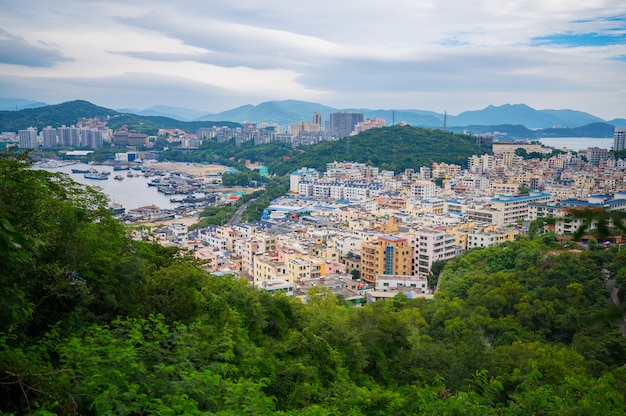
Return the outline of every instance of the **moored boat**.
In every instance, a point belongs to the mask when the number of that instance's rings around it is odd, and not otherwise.
[[[84,174],[84,178],[88,179],[101,180],[106,180],[108,179],[108,175],[98,172],[90,172]]]

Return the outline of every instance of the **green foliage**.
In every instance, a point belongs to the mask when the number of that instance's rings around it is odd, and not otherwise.
[[[580,210],[574,210],[570,213],[572,217],[583,221],[582,225],[574,232],[574,238],[577,242],[587,233],[591,232],[598,236],[603,238],[611,236],[614,233],[626,233],[626,213],[618,211],[610,211],[603,209],[582,209]]]
[[[120,113],[114,110],[97,106],[84,100],[76,100],[54,105],[16,111],[0,111],[0,131],[16,131],[30,127],[35,127],[42,129],[48,126],[75,125],[79,118],[90,117],[97,117],[103,120],[108,120],[108,126],[113,129],[117,129],[124,125],[143,133],[155,135],[160,128],[176,128],[188,131],[195,131],[202,127],[220,126],[240,127],[240,124],[224,121],[202,121],[186,122],[165,117],[147,116]]]
[[[455,134],[442,130],[421,128],[409,126],[394,126],[377,129],[371,129],[350,138],[349,154],[347,150],[347,139],[323,142],[312,146],[303,146],[290,160],[282,161],[277,161],[270,167],[272,171],[280,175],[285,174],[303,166],[324,170],[327,163],[339,160],[347,160],[370,164],[384,169],[400,172],[408,168],[416,169],[421,166],[429,166],[434,162],[454,163],[463,166],[467,165],[467,158],[474,154],[488,153],[490,149],[483,149],[476,145],[475,139],[467,135]]]
[[[160,116],[143,116],[132,114],[123,114],[117,113],[116,117],[109,119],[108,126],[112,129],[118,129],[125,125],[131,130],[150,135],[157,135],[159,129],[179,129],[185,131],[192,131],[194,132],[203,127],[209,128],[215,126],[223,127],[224,126],[232,128],[241,127],[241,124],[227,121],[196,121],[188,122]]]
[[[103,414],[332,415],[497,414],[625,414],[626,371],[623,367],[626,341],[606,313],[606,276],[614,278],[621,289],[626,273],[626,252],[593,244],[583,253],[571,253],[544,236],[472,251],[433,268],[441,273],[440,292],[432,299],[410,299],[403,295],[357,308],[340,300],[324,287],[309,291],[306,304],[282,294],[273,295],[253,288],[246,279],[211,276],[191,257],[157,244],[129,241],[122,226],[107,215],[102,194],[73,183],[68,178],[30,169],[25,155],[3,154],[0,158],[0,289],[2,296],[0,330],[0,412],[12,414],[98,415]],[[269,181],[267,195],[284,190],[285,178]]]
[[[16,131],[32,127],[42,129],[48,126],[75,125],[78,119],[84,117],[98,117],[105,120],[108,116],[114,116],[118,114],[116,111],[94,105],[86,101],[81,100],[77,100],[59,104],[31,109],[25,109],[17,111],[0,111],[0,131]]]

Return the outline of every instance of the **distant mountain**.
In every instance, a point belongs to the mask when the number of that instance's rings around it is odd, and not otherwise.
[[[583,112],[571,110],[536,110],[524,104],[507,104],[500,106],[495,106],[491,105],[481,110],[467,111],[448,118],[448,125],[460,126],[477,125],[512,124],[520,124],[530,129],[545,128],[550,128],[555,126],[568,127],[575,127],[596,122],[605,122],[602,119]]]
[[[615,126],[602,122],[596,122],[583,126],[572,128],[554,128],[542,129],[535,132],[538,136],[536,137],[583,137],[606,138],[610,138],[614,136]]]
[[[444,114],[431,111],[410,109],[394,110],[354,108],[338,109],[319,104],[293,100],[265,102],[257,105],[246,105],[222,112],[203,116],[203,120],[228,120],[237,122],[276,123],[282,125],[286,125],[305,120],[312,120],[313,112],[320,112],[324,121],[329,119],[331,113],[339,111],[364,113],[364,118],[384,118],[388,126],[402,122],[415,126],[435,128],[442,128],[444,124]],[[489,106],[481,110],[467,111],[456,116],[447,115],[446,126],[466,127],[471,126],[522,125],[529,129],[534,129],[560,127],[577,127],[598,122],[606,122],[600,118],[584,112],[573,110],[536,110],[524,104],[506,104],[501,106]]]
[[[447,129],[457,133],[466,132],[473,135],[477,135],[489,133],[498,133],[502,135],[500,139],[538,139],[544,137],[579,137],[602,138],[608,138],[613,137],[615,126],[604,122],[597,122],[588,124],[583,126],[571,128],[566,127],[537,129],[532,130],[522,125],[500,124],[502,125],[476,125],[460,127],[454,127]]]
[[[97,106],[84,100],[76,100],[55,105],[15,111],[0,111],[0,131],[16,131],[30,127],[36,127],[40,130],[48,126],[75,125],[79,118],[89,118],[96,117],[108,120],[109,127],[115,129],[126,124],[130,129],[149,134],[155,134],[161,128],[178,128],[187,131],[195,131],[201,127],[210,127],[216,125],[234,127],[240,127],[240,124],[226,121],[182,121],[175,119],[157,116],[142,116],[129,113],[121,113],[114,110]]]
[[[165,106],[163,105],[158,105],[143,110],[131,109],[117,109],[118,112],[135,114],[142,116],[154,116],[171,118],[182,121],[191,121],[198,120],[203,117],[207,113],[186,108]]]
[[[18,111],[23,109],[43,107],[48,105],[47,103],[18,98],[0,98],[0,111]]]
[[[108,109],[99,113],[112,116],[124,113],[147,117],[167,118],[182,122],[209,121],[221,124],[226,122],[237,123],[249,122],[287,125],[304,121],[312,121],[313,112],[321,113],[323,124],[329,119],[331,113],[339,111],[364,113],[364,118],[384,118],[388,126],[402,122],[414,126],[432,128],[444,128],[444,121],[448,130],[460,132],[468,129],[472,134],[490,132],[496,130],[509,132],[511,137],[528,138],[539,137],[535,130],[546,129],[553,129],[543,134],[558,135],[562,134],[576,136],[575,130],[569,131],[563,129],[575,129],[591,125],[589,137],[606,137],[611,126],[626,126],[626,119],[620,118],[608,121],[584,112],[566,109],[560,110],[536,110],[524,104],[507,104],[499,106],[491,105],[483,109],[463,112],[458,115],[446,115],[431,111],[412,109],[403,109],[397,110],[354,108],[338,109],[318,103],[294,100],[264,102],[257,105],[246,105],[214,114],[204,114],[198,111],[179,107],[157,106],[142,110],[126,109],[117,111]],[[0,99],[0,105],[14,105],[11,114],[0,114],[0,124],[7,126],[25,125],[39,126],[45,118],[34,118],[31,113],[16,114],[14,110],[17,101],[21,100],[22,105],[36,105],[36,102],[18,99]],[[75,123],[74,113],[70,113],[64,124]],[[608,126],[592,125],[605,122]],[[59,116],[51,121],[60,120]],[[86,115],[90,111],[82,110]],[[53,106],[39,107],[45,109]],[[156,125],[162,125],[160,120]],[[55,125],[53,122],[45,125]]]
[[[555,117],[554,123],[551,127],[557,126],[566,127],[577,127],[594,123],[605,122],[605,120],[581,111],[571,110],[540,110],[540,112]]]
[[[245,122],[266,123],[284,125],[296,123],[304,120],[308,121],[312,121],[314,112],[320,112],[323,120],[329,119],[330,113],[338,110],[330,107],[320,104],[294,100],[287,100],[283,101],[274,101],[264,102],[257,105],[245,105],[226,111],[214,114],[207,114],[201,118],[205,120],[227,120],[241,123]]]

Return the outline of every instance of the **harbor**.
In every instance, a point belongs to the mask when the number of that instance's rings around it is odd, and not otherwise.
[[[158,223],[166,221],[176,221],[189,218],[191,223],[198,221],[197,215],[204,207],[214,204],[232,203],[235,195],[243,193],[241,189],[227,189],[221,187],[221,174],[229,170],[227,166],[166,162],[155,162],[126,169],[117,169],[112,165],[95,165],[62,161],[42,161],[34,167],[54,172],[67,173],[75,182],[99,188],[108,196],[115,214],[121,221],[129,223]],[[246,189],[249,193],[255,189]]]

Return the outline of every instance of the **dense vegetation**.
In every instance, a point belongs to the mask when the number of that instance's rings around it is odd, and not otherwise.
[[[224,121],[183,121],[161,116],[142,116],[131,114],[120,114],[109,121],[108,126],[113,129],[118,129],[125,125],[131,130],[150,135],[157,135],[159,129],[179,129],[190,132],[195,132],[200,128],[206,127],[207,128],[215,126],[222,127],[224,126],[232,128],[241,127],[239,123]]]
[[[248,160],[268,165],[271,172],[281,176],[304,166],[326,171],[326,163],[347,160],[372,165],[398,173],[410,168],[429,166],[434,162],[454,163],[466,167],[468,157],[475,154],[491,153],[490,146],[477,146],[475,137],[451,133],[447,131],[407,126],[395,126],[368,130],[350,138],[349,146],[346,139],[334,141],[324,141],[314,145],[292,148],[287,144],[275,142],[256,146],[250,141],[241,146],[235,146],[234,141],[223,142],[205,141],[199,149],[189,153],[174,149],[163,153],[166,160],[202,163],[223,163],[231,165],[235,162],[241,162]]]
[[[244,280],[208,275],[194,259],[158,245],[130,240],[121,225],[111,219],[101,194],[70,181],[67,177],[29,168],[26,159],[5,153],[0,155],[0,328],[0,411],[15,414],[95,414],[336,415],[490,414],[499,415],[556,414],[625,414],[626,370],[626,340],[606,316],[605,270],[622,285],[626,271],[626,252],[590,243],[590,249],[574,253],[548,236],[538,236],[502,246],[471,251],[448,264],[443,270],[440,295],[434,300],[396,298],[355,309],[321,288],[310,292],[308,302],[255,290]]]
[[[25,129],[29,127],[35,127],[41,130],[47,126],[58,127],[64,125],[70,126],[76,124],[79,118],[88,118],[97,117],[105,120],[109,117],[119,115],[116,111],[94,105],[86,101],[80,100],[31,109],[25,109],[17,111],[0,111],[0,131],[12,131],[16,132],[21,129]]]
[[[482,148],[476,144],[475,137],[452,133],[443,130],[422,128],[409,126],[394,126],[368,130],[350,138],[336,141],[327,141],[311,146],[305,146],[298,149],[289,160],[276,161],[271,168],[278,174],[283,174],[304,166],[324,170],[329,162],[346,160],[356,162],[365,163],[398,173],[408,168],[418,168],[422,166],[431,166],[432,162],[445,163],[451,163],[466,166],[468,157],[475,154],[491,153],[490,147]]]
[[[57,127],[64,125],[76,125],[78,118],[90,118],[97,117],[103,120],[108,120],[108,126],[113,129],[117,129],[123,125],[127,125],[132,130],[155,136],[159,128],[178,128],[187,131],[195,131],[201,127],[221,126],[240,127],[239,123],[216,121],[205,121],[185,122],[165,117],[147,116],[139,116],[131,114],[124,114],[104,107],[100,107],[83,100],[77,100],[54,105],[16,111],[0,111],[0,131],[12,131],[16,132],[21,129],[25,129],[29,127],[35,127],[42,129],[48,126]]]

